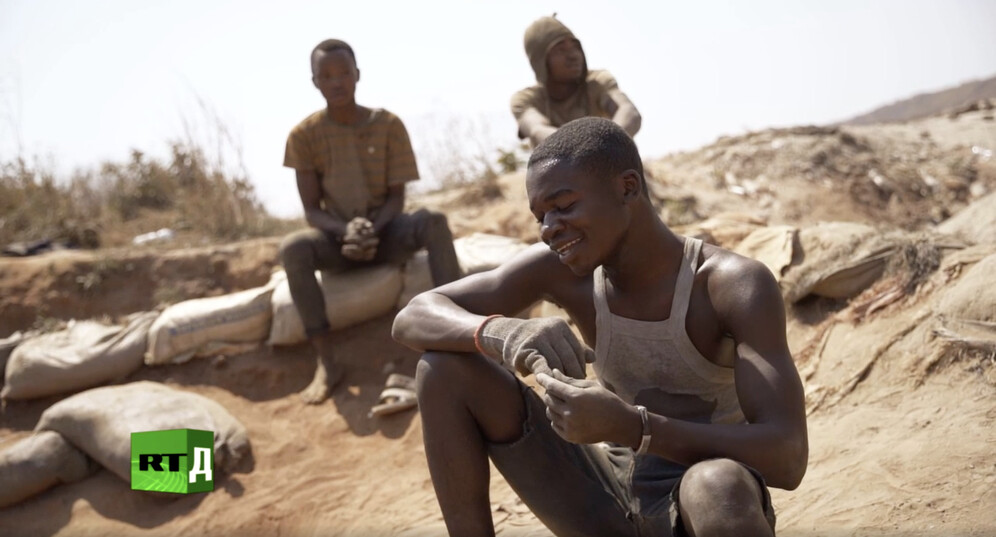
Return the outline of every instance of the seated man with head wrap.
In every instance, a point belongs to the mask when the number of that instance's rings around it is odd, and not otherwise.
[[[518,124],[519,138],[529,138],[534,147],[567,122],[584,117],[592,116],[610,119],[621,127],[632,137],[640,130],[641,117],[635,106],[621,90],[613,76],[606,70],[588,70],[585,55],[580,42],[568,28],[554,17],[542,17],[531,24],[525,32],[524,43],[526,53],[539,84],[516,92],[511,99],[511,110]]]

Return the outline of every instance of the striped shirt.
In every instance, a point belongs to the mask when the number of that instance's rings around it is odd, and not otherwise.
[[[286,144],[284,166],[301,171],[316,171],[322,184],[324,206],[326,210],[337,214],[345,220],[358,216],[368,216],[385,204],[388,187],[419,179],[415,158],[407,131],[399,118],[391,112],[381,109],[372,109],[369,118],[362,124],[349,126],[336,123],[329,117],[326,108],[312,114],[292,129]]]

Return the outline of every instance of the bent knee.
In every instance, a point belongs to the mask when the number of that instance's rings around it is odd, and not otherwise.
[[[527,415],[525,403],[519,383],[512,374],[496,363],[479,355],[441,352],[428,352],[422,355],[416,370],[416,388],[420,410],[424,419],[430,416],[447,416],[451,418],[469,415],[487,442],[506,443],[521,437],[523,430],[522,425]]]
[[[738,499],[744,501],[761,499],[759,482],[748,469],[736,461],[729,459],[712,459],[695,464],[688,469],[682,478],[680,488],[681,501],[697,502],[704,501],[711,503],[718,501],[725,502]]]
[[[518,399],[518,384],[514,377],[497,363],[475,354],[432,351],[422,354],[416,368],[416,390],[420,398],[431,396],[438,396],[454,399],[474,400],[486,394],[495,400],[502,399],[501,393],[510,389]]]
[[[315,257],[308,232],[297,232],[285,237],[282,241],[279,248],[279,253],[281,261],[284,267],[294,267],[306,264]]]
[[[425,393],[433,392],[436,385],[448,385],[468,375],[466,362],[467,358],[454,353],[430,351],[423,354],[420,358],[416,368],[416,390],[420,397]]]
[[[446,215],[440,212],[433,211],[423,208],[412,214],[416,221],[416,227],[423,233],[438,233],[444,230],[449,233],[448,221]]]
[[[438,228],[448,228],[448,220],[445,214],[440,212],[432,211],[428,211],[428,222],[431,227]]]
[[[774,519],[767,506],[767,495],[761,490],[762,484],[746,467],[730,459],[715,459],[698,463],[689,468],[680,483],[678,504],[682,522],[687,532],[692,535],[773,535]]]

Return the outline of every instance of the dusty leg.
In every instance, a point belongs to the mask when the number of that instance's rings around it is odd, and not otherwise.
[[[317,362],[315,375],[311,383],[299,394],[303,401],[309,404],[319,404],[330,396],[335,386],[343,377],[344,370],[342,366],[335,363],[333,357],[331,332],[312,336],[311,341],[317,352]]]
[[[318,404],[328,398],[334,386],[342,377],[342,368],[334,363],[332,342],[322,289],[315,274],[320,269],[345,270],[347,265],[336,244],[327,236],[317,229],[307,229],[290,234],[281,244],[281,260],[286,272],[292,298],[318,357],[315,374],[312,382],[300,395],[307,404]]]
[[[426,353],[420,361],[417,370],[417,387],[426,455],[433,484],[449,534],[453,536],[494,536],[489,499],[489,467],[486,442],[506,443],[521,436],[526,409],[517,383],[512,375],[493,362],[477,355]]]
[[[691,537],[702,537],[735,535],[747,537],[773,537],[774,532],[764,515],[760,485],[753,475],[741,465],[729,459],[716,459],[701,462],[690,467],[682,479],[679,490],[679,504],[681,517],[686,531]]]
[[[422,217],[423,224],[419,227],[419,241],[428,251],[430,268],[434,286],[440,286],[460,278],[461,271],[453,244],[453,239],[445,214],[426,211],[427,215]]]

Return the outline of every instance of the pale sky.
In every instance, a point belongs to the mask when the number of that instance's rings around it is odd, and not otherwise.
[[[309,53],[317,42],[333,36],[353,45],[361,75],[356,98],[361,104],[386,108],[400,116],[409,128],[423,177],[431,179],[431,164],[471,140],[488,149],[515,145],[515,125],[507,106],[512,93],[535,82],[522,47],[522,32],[534,18],[554,12],[582,41],[590,68],[608,68],[643,115],[643,128],[635,138],[645,159],[698,147],[725,135],[776,126],[828,123],[913,95],[996,75],[996,2],[984,0],[938,1],[741,1],[659,2],[622,0],[553,2],[543,1],[462,2],[453,0],[335,2],[294,0],[280,2],[0,0],[0,159],[42,157],[67,176],[72,169],[96,167],[102,160],[127,160],[131,148],[165,156],[168,139],[183,137],[186,124],[211,125],[198,100],[220,119],[243,149],[247,170],[267,208],[282,217],[301,214],[292,171],[281,166],[287,133],[296,123],[325,104],[310,80]]]

